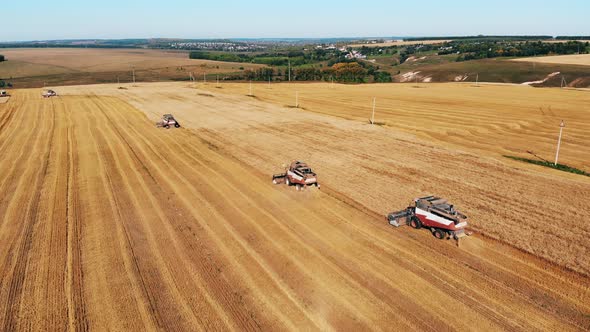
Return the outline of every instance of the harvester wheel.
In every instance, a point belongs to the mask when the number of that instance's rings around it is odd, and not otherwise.
[[[445,238],[445,234],[442,230],[438,229],[436,229],[433,231],[433,235],[438,239],[442,239],[441,240]]]
[[[288,177],[286,177],[285,180],[285,182],[287,186],[291,186],[291,183]]]
[[[301,185],[297,184],[296,186],[296,190],[298,191],[302,190],[302,189]]]
[[[412,228],[419,229],[422,227],[422,223],[421,222],[417,217],[413,217],[410,222],[410,225]]]
[[[169,129],[170,127],[171,126],[167,124],[163,126],[164,128]]]
[[[272,180],[273,184],[277,185],[278,183],[277,179],[274,179]]]
[[[176,127],[174,128],[180,128],[180,126],[177,122],[174,126]]]

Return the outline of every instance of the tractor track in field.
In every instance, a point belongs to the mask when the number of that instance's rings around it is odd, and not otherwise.
[[[369,128],[307,112],[280,109],[246,97],[198,96],[190,89],[169,92],[173,98],[163,100],[186,128],[165,130],[156,128],[151,121],[162,107],[145,107],[149,99],[140,92],[147,87],[114,92],[119,98],[77,91],[75,95],[45,100],[28,90],[18,90],[10,104],[0,106],[0,123],[10,115],[10,122],[0,132],[0,151],[9,161],[0,165],[0,189],[15,194],[0,197],[0,241],[0,279],[0,324],[4,329],[97,330],[388,330],[394,325],[403,330],[553,330],[568,331],[590,329],[590,282],[586,276],[562,270],[558,266],[479,235],[458,246],[435,239],[426,232],[388,226],[378,206],[382,197],[375,192],[399,177],[398,196],[406,196],[416,170],[410,163],[429,164],[432,151],[446,157],[445,149],[415,141],[408,135],[379,140]],[[300,153],[318,170],[323,189],[298,191],[270,184],[270,175],[289,155],[312,148],[316,151]],[[469,181],[469,186],[440,174],[431,174],[427,180],[459,188],[462,196],[481,190],[488,200],[510,203],[503,195]],[[478,167],[489,166],[488,161],[461,154],[472,166],[455,159],[447,163],[467,178],[481,176]],[[363,168],[363,174],[353,186],[337,185],[336,169],[348,173]],[[373,188],[362,187],[370,178],[381,182]],[[403,156],[397,160],[378,150]],[[365,141],[375,141],[375,148],[366,148]],[[297,149],[284,144],[297,139]],[[418,145],[417,153],[402,154]],[[546,219],[547,210],[537,215]],[[532,207],[522,213],[536,213]],[[167,90],[157,97],[166,98]],[[23,130],[12,129],[18,123]]]
[[[66,170],[67,174],[66,189],[66,200],[65,217],[66,223],[67,267],[65,291],[67,298],[67,304],[68,326],[70,330],[81,331],[87,331],[89,327],[86,315],[86,306],[82,292],[83,288],[84,273],[82,269],[81,234],[81,229],[82,224],[79,212],[79,199],[78,194],[74,189],[76,184],[75,181],[78,167],[77,156],[74,152],[76,149],[76,142],[71,117],[71,110],[66,110],[67,128],[66,134],[67,138],[67,155]]]
[[[0,132],[1,134],[4,129],[10,122],[15,114],[16,106],[12,106],[15,104],[9,104],[8,109],[5,113],[0,116]]]
[[[6,331],[16,330],[18,322],[16,312],[22,300],[23,285],[24,281],[27,276],[25,272],[29,267],[29,256],[32,243],[34,230],[39,221],[38,219],[41,191],[47,174],[48,166],[53,151],[52,147],[54,135],[55,119],[55,113],[52,112],[51,126],[49,132],[51,133],[45,150],[45,156],[42,161],[38,175],[35,181],[36,187],[33,191],[33,196],[28,203],[28,207],[25,212],[21,215],[23,224],[22,233],[19,235],[20,243],[13,242],[9,252],[16,252],[7,296],[9,305],[5,307],[4,317],[5,317],[3,328]]]
[[[157,179],[148,166],[143,160],[140,156],[140,154],[124,136],[122,132],[118,127],[113,127],[117,135],[125,144],[129,149],[132,154],[134,161],[141,166],[141,169],[148,175],[149,179],[153,182],[153,186],[159,188],[163,187],[161,183]],[[104,110],[106,106],[102,104],[99,100],[95,99],[94,101],[105,117],[111,122],[113,121],[105,112]],[[130,131],[134,131],[137,137],[142,137],[142,134],[138,132],[132,127],[126,129]],[[248,318],[239,316],[235,318],[239,320],[243,323],[247,323]],[[154,155],[158,155],[157,150],[151,149],[150,154]],[[237,313],[236,314],[241,312],[238,310],[234,310],[231,314]],[[209,273],[208,278],[212,278],[215,276]],[[197,317],[199,313],[198,312],[194,312],[195,317]],[[157,157],[164,159],[164,156],[160,156]],[[227,297],[229,295],[227,291],[225,291]],[[164,197],[159,197],[159,199],[164,199]],[[224,287],[229,288],[229,286],[227,285]],[[175,207],[176,211],[179,207]]]

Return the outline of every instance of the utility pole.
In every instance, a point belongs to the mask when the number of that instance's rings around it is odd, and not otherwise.
[[[203,82],[206,83],[206,74],[204,71],[203,76]]]
[[[118,75],[117,78],[117,83],[120,84],[120,79]]]
[[[295,107],[297,108],[299,107],[298,100],[298,91],[296,91],[295,98]]]
[[[135,85],[136,80],[135,75],[135,71],[133,67],[132,72],[133,78],[133,82]]]
[[[219,87],[219,75],[217,75],[216,83],[216,87]]]
[[[290,58],[288,61],[288,79],[290,83],[291,81],[291,73]]]
[[[558,164],[558,160],[560,149],[561,142],[563,129],[565,127],[565,123],[562,119],[560,126],[560,131],[559,135],[557,148],[555,160],[555,166],[559,165]]]
[[[476,86],[479,87],[479,82],[478,84],[479,80],[479,76],[477,73],[476,78]]]
[[[376,104],[376,97],[374,97],[373,100],[372,113],[371,120],[371,124],[374,124],[374,119]]]
[[[252,82],[250,79],[249,88],[249,96],[253,96],[252,91]]]

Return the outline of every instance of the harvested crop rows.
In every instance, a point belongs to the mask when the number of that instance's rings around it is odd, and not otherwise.
[[[429,135],[454,125],[441,114],[437,117],[422,116],[418,111],[401,118],[399,125],[392,130],[388,127],[372,126],[354,118],[357,100],[347,87],[334,87],[345,90],[322,98],[324,107],[320,107],[318,112],[338,112],[354,120],[314,114],[317,105],[307,111],[293,109],[262,102],[256,99],[226,92],[240,89],[239,85],[225,85],[222,90],[195,91],[182,84],[160,84],[122,90],[111,87],[72,88],[73,93],[99,93],[117,95],[128,100],[155,120],[163,109],[172,110],[188,126],[198,130],[200,135],[268,175],[281,169],[281,165],[293,159],[304,159],[319,171],[322,183],[352,202],[379,216],[406,206],[411,198],[433,193],[446,197],[460,206],[471,217],[470,224],[479,232],[559,264],[586,274],[590,273],[590,262],[584,258],[590,247],[587,237],[590,232],[588,224],[580,221],[590,205],[585,198],[590,194],[589,178],[509,161],[495,152],[527,141],[523,134],[513,133],[517,139],[510,141],[501,139],[510,136],[507,129],[481,130],[465,111],[449,118],[454,119],[465,117],[459,124],[459,128],[469,126],[474,139],[458,135],[441,136],[435,141]],[[578,154],[569,145],[577,142],[567,137],[562,148],[562,160],[575,160],[587,150],[580,138]],[[473,115],[485,126],[494,121],[500,122],[489,109]],[[423,140],[397,130],[407,124],[421,131],[407,130],[430,140]],[[533,89],[509,86],[505,95],[509,96]],[[567,135],[587,136],[588,132],[569,126]],[[434,122],[431,132],[414,124],[417,118],[424,119],[425,125]],[[440,145],[460,146],[461,150],[441,149]],[[476,139],[484,143],[473,148],[468,145]],[[274,87],[277,96],[284,94],[283,87]],[[505,114],[516,118],[524,116],[506,110]],[[269,92],[264,98],[279,98]],[[468,106],[457,107],[459,113],[463,109],[469,110]],[[578,125],[586,125],[582,115]],[[295,85],[300,91],[308,85]],[[310,102],[303,99],[302,104],[308,107]],[[425,112],[437,112],[425,107]],[[367,90],[367,96],[376,91]]]
[[[188,330],[365,329],[386,330],[392,328],[426,330],[473,329],[475,321],[478,329],[577,330],[590,328],[589,279],[499,243],[475,236],[459,248],[417,230],[390,228],[368,203],[376,197],[348,196],[348,190],[367,181],[382,180],[380,162],[396,171],[413,160],[425,164],[427,152],[412,154],[398,164],[368,157],[372,151],[353,150],[344,137],[363,130],[369,140],[380,134],[353,122],[313,114],[297,113],[245,97],[210,96],[179,85],[117,88],[113,86],[62,89],[75,95],[42,100],[36,90],[17,90],[7,104],[0,105],[0,192],[0,325],[3,330],[88,330]],[[268,140],[295,137],[296,132],[303,147],[315,146],[322,154],[328,146],[337,152],[332,155],[304,154],[325,180],[326,189],[300,192],[270,185],[269,172],[275,164],[292,156],[297,150]],[[343,161],[342,154],[351,154],[356,168],[359,158],[367,159],[365,175],[341,189],[337,185],[336,164]],[[541,173],[533,176],[497,165],[511,179],[532,179],[584,194],[583,184],[571,179],[554,180]],[[152,119],[156,113],[173,112],[188,129],[160,130],[133,106],[141,107]],[[492,162],[425,145],[424,150],[488,165]],[[393,139],[403,152],[417,145],[412,137],[396,134]],[[414,192],[405,188],[390,201],[397,209],[403,195]],[[392,149],[387,140],[374,149]],[[468,203],[460,191],[454,197]],[[341,173],[355,168],[344,164]],[[421,190],[432,189],[421,182]],[[270,165],[260,166],[265,157]]]
[[[367,123],[371,117],[373,97],[376,97],[375,121],[381,125],[417,135],[427,141],[457,149],[474,151],[478,154],[497,156],[504,154],[532,157],[527,151],[531,151],[546,159],[553,160],[560,121],[565,119],[566,127],[560,162],[590,171],[590,149],[587,144],[590,139],[590,94],[586,91],[532,88],[527,86],[496,85],[488,84],[477,87],[473,84],[408,84],[336,85],[316,83],[312,84],[275,84],[269,88],[267,84],[254,84],[253,93],[257,98],[282,106],[295,105],[295,93],[298,92],[298,101],[301,107],[309,111]],[[244,96],[249,92],[248,85],[224,83],[219,90],[212,84],[197,86],[210,91]]]
[[[188,59],[188,52],[144,49],[95,49],[73,48],[42,48],[36,49],[19,48],[15,49],[3,49],[2,53],[8,61],[0,62],[0,78],[10,81],[16,87],[42,87],[48,85],[69,85],[92,84],[98,82],[132,82],[134,73],[136,81],[146,82],[168,80],[179,81],[188,80],[191,74],[198,79],[203,79],[203,74],[210,75],[224,75],[241,72],[241,69],[255,69],[263,66],[256,64],[241,64],[206,60]]]
[[[0,64],[3,78],[12,77],[17,78],[21,77],[38,76],[73,73],[120,72],[124,71],[130,72],[134,69],[138,71],[155,70],[169,67],[173,68],[184,67],[193,68],[194,74],[201,74],[205,71],[209,73],[215,73],[237,71],[240,66],[244,66],[248,68],[257,68],[261,65],[233,64],[233,63],[188,59],[188,52],[176,51],[129,49],[95,49],[73,48],[51,48],[33,49],[24,48],[20,49],[5,49],[1,52],[9,60]]]

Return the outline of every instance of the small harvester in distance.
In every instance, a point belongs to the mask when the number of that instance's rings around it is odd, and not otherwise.
[[[3,97],[10,97],[10,95],[6,92],[8,91],[2,90],[0,90],[0,98]]]
[[[317,175],[313,171],[307,164],[300,161],[294,161],[285,171],[284,173],[274,174],[271,181],[275,184],[280,184],[284,183],[290,186],[295,186],[298,191],[303,189],[308,186],[314,186],[320,189],[320,186],[317,180]]]
[[[453,205],[448,203],[447,200],[433,196],[428,196],[415,199],[412,205],[403,210],[391,213],[387,215],[387,219],[390,224],[397,227],[408,225],[415,229],[428,228],[437,239],[452,239],[456,240],[458,245],[459,239],[472,234],[466,231],[467,223],[467,216],[456,210]]]
[[[42,94],[43,98],[49,98],[58,96],[57,92],[53,91],[55,90],[48,89],[50,90],[47,90]]]
[[[161,117],[163,118],[158,122],[156,124],[157,127],[162,127],[168,129],[171,127],[169,126],[174,126],[175,128],[179,128],[181,127],[179,123],[174,117],[173,115],[169,114],[165,114]]]

